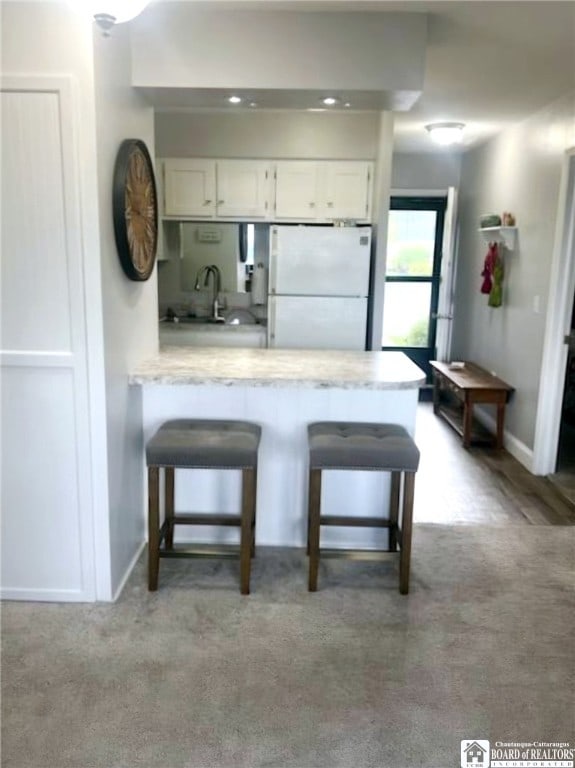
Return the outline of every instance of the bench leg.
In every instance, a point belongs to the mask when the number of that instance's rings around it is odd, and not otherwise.
[[[250,590],[251,553],[253,538],[253,524],[255,517],[255,488],[256,482],[254,469],[242,469],[242,498],[241,521],[240,556],[240,588],[241,594],[248,595]]]
[[[469,448],[471,444],[471,438],[473,415],[473,403],[466,398],[464,403],[463,416],[463,445],[465,448]]]
[[[440,378],[438,374],[433,370],[433,411],[436,416],[439,412],[440,398]]]
[[[149,591],[156,591],[158,587],[159,559],[159,467],[155,466],[148,467],[148,587]]]
[[[503,449],[504,427],[505,403],[497,403],[497,424],[496,445],[497,449]]]
[[[415,476],[415,472],[404,472],[404,489],[401,540],[400,563],[400,581],[399,590],[401,594],[408,594],[409,589],[410,566],[413,510]]]
[[[311,469],[309,475],[308,521],[309,578],[308,583],[308,590],[312,592],[317,591],[317,586],[320,552],[320,516],[321,494],[321,470],[317,469]]]

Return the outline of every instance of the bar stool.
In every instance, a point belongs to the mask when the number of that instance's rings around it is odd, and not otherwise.
[[[258,448],[261,434],[260,426],[251,422],[222,420],[180,419],[164,422],[146,445],[146,455],[148,470],[148,587],[151,592],[158,589],[159,557],[229,556],[238,553],[229,547],[211,548],[207,551],[190,548],[173,548],[174,529],[176,525],[215,525],[240,527],[240,589],[242,594],[249,594],[251,559],[255,553],[255,533]],[[175,470],[186,468],[228,470],[242,470],[241,510],[239,514],[207,513],[174,513]],[[162,467],[164,471],[164,493],[165,519],[161,527],[159,523],[159,480]]]
[[[406,595],[409,590],[409,579],[415,474],[419,464],[420,453],[415,443],[403,427],[395,424],[336,422],[318,422],[308,425],[309,467],[308,536],[309,572],[309,591],[316,591],[320,556],[320,526],[378,527],[389,528],[389,552],[396,552],[399,545],[399,592]],[[372,517],[329,515],[321,514],[321,496],[322,474],[323,470],[367,470],[391,472],[390,519],[381,519]],[[401,526],[399,519],[399,496],[403,496]],[[350,550],[339,550],[330,554],[344,554]]]

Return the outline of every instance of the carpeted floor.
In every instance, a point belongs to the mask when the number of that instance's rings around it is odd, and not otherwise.
[[[550,526],[460,527],[421,525],[415,526],[411,594],[404,598],[398,594],[395,565],[331,560],[322,561],[318,594],[306,592],[306,557],[301,551],[259,550],[254,566],[251,597],[239,596],[236,561],[162,561],[159,593],[147,594],[143,562],[138,565],[119,603],[112,605],[3,604],[2,609],[2,767],[7,768],[146,768],[255,767],[444,768],[460,765],[460,739],[567,741],[574,739],[575,643],[574,582],[575,528]]]

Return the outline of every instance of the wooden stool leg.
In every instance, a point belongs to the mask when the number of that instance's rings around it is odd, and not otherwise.
[[[167,523],[165,542],[166,549],[173,550],[174,526],[174,479],[175,471],[173,467],[165,467],[164,471],[165,493],[165,516]]]
[[[159,466],[150,466],[148,469],[148,587],[149,591],[156,591],[158,587],[159,557]]]
[[[400,583],[399,590],[401,594],[408,594],[409,589],[410,566],[413,510],[415,476],[415,472],[404,472],[404,491],[401,536],[400,567]]]
[[[257,497],[257,467],[254,471],[254,478],[253,501],[253,508],[251,526],[251,537],[250,554],[251,558],[254,558],[256,553],[255,543],[256,527],[256,519]]]
[[[308,523],[309,529],[308,539],[309,555],[309,574],[308,589],[313,592],[317,591],[317,585],[320,554],[320,516],[321,494],[321,469],[311,469],[309,475]]]
[[[308,507],[307,526],[307,530],[306,551],[306,555],[309,556],[310,552],[310,534],[311,518],[311,514],[309,514],[309,497],[308,500]]]
[[[401,472],[393,471],[391,475],[390,505],[389,510],[389,520],[390,524],[389,533],[389,543],[388,550],[394,553],[397,549],[397,543],[398,539],[397,534],[400,495],[401,479]]]
[[[252,523],[255,511],[255,470],[251,469],[242,469],[242,498],[241,521],[240,556],[240,588],[241,594],[249,594],[250,590],[251,553],[252,541]]]

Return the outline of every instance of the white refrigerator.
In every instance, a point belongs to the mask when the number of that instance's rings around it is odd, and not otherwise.
[[[367,313],[371,254],[371,227],[296,226],[278,225],[270,228],[269,294],[268,305],[268,346],[278,348],[365,350]]]

